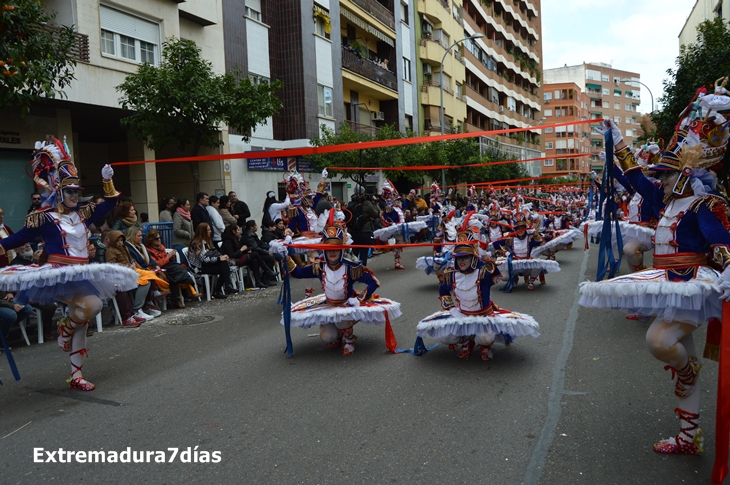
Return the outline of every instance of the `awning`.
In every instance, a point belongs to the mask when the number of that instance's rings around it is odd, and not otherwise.
[[[614,94],[619,94],[619,96],[622,92],[622,90],[618,89],[614,89]]]
[[[602,86],[601,85],[591,84],[586,84],[586,87],[592,89],[599,90],[599,92],[602,88]]]
[[[600,112],[591,111],[590,114],[595,115],[601,115],[604,113]]]
[[[352,22],[358,27],[372,34],[376,37],[390,46],[394,48],[394,41],[389,37],[373,26],[369,24],[347,9],[341,6],[340,10],[342,15]]]

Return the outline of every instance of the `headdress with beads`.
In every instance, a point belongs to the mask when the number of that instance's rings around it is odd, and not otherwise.
[[[42,197],[41,209],[52,208],[63,202],[63,190],[67,189],[78,190],[84,190],[79,184],[79,177],[75,165],[69,156],[69,150],[64,138],[63,142],[55,138],[50,142],[36,142],[31,164],[34,182]]]

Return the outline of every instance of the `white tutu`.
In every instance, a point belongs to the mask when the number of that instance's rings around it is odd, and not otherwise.
[[[138,287],[137,281],[138,275],[135,270],[115,264],[102,263],[104,264],[90,264],[61,266],[48,264],[41,266],[36,265],[22,266],[11,266],[4,268],[0,271],[0,291],[19,292],[19,301],[25,302],[50,303],[72,299],[83,294],[95,295],[102,299],[107,299],[114,296],[119,291],[128,291]]]
[[[630,223],[625,221],[619,221],[623,244],[630,239],[635,239],[639,240],[644,251],[654,248],[652,239],[655,233],[654,229],[642,225]],[[588,227],[588,236],[595,238],[601,238],[604,221],[590,221],[581,226],[581,230],[587,223]],[[612,246],[617,247],[617,240],[615,223],[611,222],[612,238]]]
[[[420,257],[417,259],[415,267],[419,270],[425,271],[427,275],[435,273],[442,273],[451,266],[452,260],[441,257],[437,257],[429,256],[427,257]]]
[[[368,300],[365,304],[357,307],[345,305],[330,305],[326,300],[325,295],[322,294],[305,299],[293,304],[291,308],[291,326],[307,328],[317,324],[337,323],[343,321],[358,321],[369,324],[381,325],[385,323],[385,310],[390,320],[401,317],[400,303],[384,298],[376,298]],[[284,321],[282,316],[281,325]]]
[[[708,267],[700,266],[698,270],[697,277],[685,282],[667,281],[665,270],[649,269],[599,282],[583,282],[580,286],[580,305],[591,308],[607,308],[623,310],[632,313],[656,316],[666,321],[677,321],[699,326],[713,317],[722,318],[719,283],[720,273]]]
[[[537,259],[512,259],[513,274],[517,275],[522,274],[523,271],[540,268],[545,273],[552,273],[560,271],[560,267],[558,262],[553,260]],[[496,261],[498,268],[503,277],[506,278],[509,273],[508,262],[507,258],[498,258]]]
[[[375,231],[373,233],[374,238],[381,241],[386,241],[393,236],[400,235],[404,237],[404,240],[408,240],[411,236],[419,233],[420,231],[428,228],[427,222],[416,221],[414,222],[394,224]]]
[[[497,336],[496,341],[504,342],[504,334],[513,338],[530,335],[534,338],[539,337],[539,325],[532,316],[500,309],[490,315],[476,316],[454,316],[448,311],[437,312],[421,320],[416,328],[418,337],[443,338],[450,336],[468,336],[489,333]]]
[[[565,246],[572,243],[577,239],[584,236],[579,229],[568,229],[566,230],[562,230],[557,232],[558,235],[549,241],[538,247],[532,250],[531,255],[532,258],[536,258],[540,255],[548,252],[553,249],[561,249]]]

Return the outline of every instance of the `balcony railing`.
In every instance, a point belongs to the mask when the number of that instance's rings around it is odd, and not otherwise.
[[[450,12],[449,4],[448,0],[438,0],[439,2],[446,10]]]
[[[71,55],[75,60],[86,63],[90,63],[89,48],[89,42],[88,35],[82,34],[75,32],[74,35],[75,41],[71,47],[70,52]],[[43,28],[53,33],[54,36],[59,35],[62,29],[62,28],[51,24],[47,24],[43,26]]]
[[[374,126],[368,125],[363,124],[347,120],[345,122],[353,131],[357,133],[364,134],[372,136],[375,136],[379,130],[379,128]]]
[[[398,91],[396,74],[380,66],[374,62],[361,56],[355,52],[342,48],[342,67],[350,70],[358,74],[395,91]]]
[[[389,27],[391,30],[395,30],[394,14],[381,4],[374,0],[350,0],[355,4]]]
[[[442,85],[437,81],[433,80],[425,79],[422,86],[422,92],[428,92],[428,88],[429,86],[434,87],[439,87]],[[454,94],[453,90],[447,85],[443,85],[443,91],[448,93],[452,95]]]

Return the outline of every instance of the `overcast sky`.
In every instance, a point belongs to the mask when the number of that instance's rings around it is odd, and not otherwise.
[[[543,47],[543,68],[547,69],[590,62],[602,62],[610,64],[615,68],[639,73],[641,81],[650,88],[656,103],[663,91],[662,81],[667,79],[666,69],[674,68],[679,49],[678,36],[695,0],[565,0],[543,0],[541,4]],[[651,112],[651,98],[642,85],[641,90],[641,113]]]

